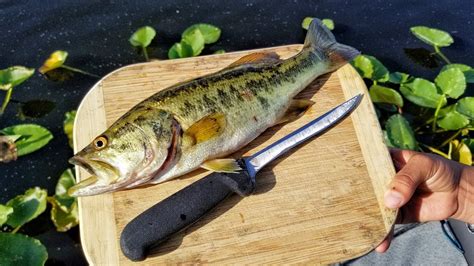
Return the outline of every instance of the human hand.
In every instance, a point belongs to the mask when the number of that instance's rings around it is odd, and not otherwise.
[[[397,173],[391,182],[389,189],[385,194],[385,205],[391,209],[400,208],[397,223],[408,223],[443,220],[449,218],[454,218],[474,224],[474,172],[473,167],[465,166],[433,154],[427,154],[406,150],[392,149],[391,154]],[[378,252],[385,252],[388,248],[393,235],[393,230],[389,235],[375,250]]]

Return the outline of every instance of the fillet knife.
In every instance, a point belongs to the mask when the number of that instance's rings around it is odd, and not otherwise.
[[[145,259],[149,253],[157,248],[159,244],[166,240],[175,233],[180,231],[195,222],[231,194],[236,193],[243,197],[249,196],[255,189],[256,183],[255,178],[257,173],[266,165],[294,147],[314,136],[320,135],[350,114],[359,104],[362,98],[362,94],[357,95],[284,137],[254,154],[237,160],[242,170],[236,173],[224,173],[214,172],[182,189],[143,212],[127,224],[121,233],[120,244],[123,254],[132,261],[140,261]]]

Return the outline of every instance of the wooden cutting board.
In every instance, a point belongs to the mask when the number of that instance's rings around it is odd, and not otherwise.
[[[365,93],[363,101],[352,115],[320,137],[313,139],[265,168],[257,177],[257,189],[255,194],[243,199],[234,194],[197,223],[174,236],[161,246],[155,255],[141,262],[146,265],[188,263],[238,264],[313,263],[331,263],[356,257],[368,252],[381,242],[392,227],[396,213],[383,207],[383,194],[387,183],[395,173],[387,149],[383,143],[382,133],[364,84],[360,77],[349,64],[334,73],[319,77],[296,98],[312,98],[316,103],[309,112],[295,122],[269,129],[235,156],[250,154],[264,147],[358,93]],[[79,151],[124,113],[140,101],[173,84],[220,70],[244,55],[257,51],[276,51],[283,59],[294,55],[301,49],[302,45],[290,45],[259,50],[230,53],[175,60],[157,61],[127,66],[112,72],[97,83],[84,98],[78,110],[74,128],[75,152]],[[80,233],[83,249],[89,263],[95,265],[134,264],[121,253],[119,242],[120,232],[129,221],[151,206],[207,174],[205,170],[198,170],[181,178],[154,186],[89,197],[79,198]],[[77,179],[85,179],[89,174],[76,168]]]

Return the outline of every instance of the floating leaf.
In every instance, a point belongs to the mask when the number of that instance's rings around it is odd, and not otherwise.
[[[457,130],[463,128],[469,124],[469,119],[465,116],[453,110],[453,111],[446,113],[442,118],[437,121],[437,125],[442,128],[448,130]]]
[[[143,26],[133,33],[131,37],[129,39],[130,44],[137,47],[141,47],[145,48],[149,46],[149,45],[156,35],[156,32],[152,27],[148,26]]]
[[[6,135],[20,135],[23,137],[15,143],[18,151],[18,156],[22,156],[28,154],[37,150],[41,148],[47,144],[53,137],[50,131],[43,127],[35,124],[21,124],[9,127],[0,130],[0,133]]]
[[[43,212],[46,208],[46,204],[47,190],[36,187],[27,190],[24,195],[19,195],[7,202],[6,206],[12,207],[14,211],[10,214],[6,223],[11,226],[15,228],[19,227],[35,218]]]
[[[439,102],[441,101],[441,106],[446,105],[447,101],[445,96],[438,94],[435,84],[427,80],[421,78],[417,78],[412,81],[413,82],[402,84],[400,90],[405,98],[414,103],[421,106],[431,108],[437,108]]]
[[[56,50],[58,51],[53,52],[49,57],[43,64],[39,69],[40,73],[44,74],[51,70],[61,67],[65,62],[68,56],[68,52],[60,50]]]
[[[410,76],[408,74],[400,72],[394,72],[389,74],[389,79],[388,81],[395,84],[401,84],[405,83],[409,80]]]
[[[63,129],[68,138],[69,144],[70,147],[73,148],[73,129],[75,117],[77,112],[75,111],[77,110],[75,110],[65,113],[65,118],[63,122]]]
[[[441,108],[438,114],[438,117],[442,117],[455,110],[455,104],[451,104],[451,105],[446,106],[443,108]]]
[[[22,265],[35,266],[39,266],[44,265],[46,261],[48,256],[46,248],[43,246],[39,240],[21,234],[1,233],[0,231],[0,265],[5,266],[15,266]]]
[[[183,38],[181,42],[182,43],[184,42],[188,44],[192,47],[193,52],[193,56],[196,56],[200,54],[204,48],[204,44],[205,44],[203,35],[199,29],[194,29],[194,30],[186,34]]]
[[[13,214],[13,209],[12,207],[0,204],[0,226],[4,224],[8,219],[8,217],[12,212]]]
[[[438,29],[426,27],[424,26],[414,26],[416,27],[411,27],[410,30],[416,37],[427,44],[439,47],[446,47],[452,44],[453,43],[453,39],[450,34],[444,31]]]
[[[413,61],[418,64],[424,67],[429,68],[431,69],[436,68],[439,66],[438,62],[438,58],[429,50],[425,48],[404,48],[404,51],[407,56]]]
[[[369,93],[371,98],[373,102],[380,103],[394,104],[395,105],[399,107],[403,107],[403,99],[401,95],[396,91],[390,88],[378,85],[372,85],[370,88]]]
[[[352,62],[353,65],[362,77],[374,80],[380,82],[385,82],[389,80],[389,73],[386,67],[379,61],[375,57],[366,55],[358,55]]]
[[[451,150],[452,148],[452,159],[466,165],[472,165],[472,155],[471,151],[467,145],[463,142],[459,142],[459,140],[454,140],[452,141],[451,141],[450,145],[452,145]]]
[[[460,113],[464,115],[465,115],[471,119],[474,119],[474,97],[465,97],[461,99],[456,103],[456,110]]]
[[[463,73],[460,69],[456,68],[450,68],[439,73],[439,75],[435,78],[435,82],[438,87],[446,94],[452,98],[456,99],[463,94],[466,88],[466,83],[465,78]]]
[[[395,145],[391,142],[390,138],[389,138],[387,133],[386,130],[383,130],[383,134],[385,143],[387,146],[391,148],[395,148]]]
[[[64,212],[68,212],[70,209],[73,203],[75,202],[76,198],[72,197],[67,194],[67,190],[75,184],[75,180],[74,175],[71,169],[66,169],[62,174],[59,179],[55,189],[55,193],[54,198],[57,202],[59,206]]]
[[[195,30],[199,30],[202,35],[205,44],[209,44],[214,43],[219,39],[221,34],[221,30],[217,27],[211,24],[199,23],[200,24],[195,24],[187,28],[182,34],[182,39],[189,39],[189,38],[193,39],[194,32]]]
[[[34,72],[34,69],[28,68],[21,66],[14,66],[1,70],[0,71],[0,89],[5,90],[7,90],[16,86],[20,84],[32,76]]]
[[[44,116],[49,113],[54,109],[55,105],[55,103],[51,101],[47,100],[32,100],[21,104],[20,111],[20,116],[24,118],[39,118]]]
[[[193,56],[193,49],[190,45],[185,42],[181,42],[179,43],[175,43],[170,49],[168,53],[168,57],[171,59],[182,58],[189,57]]]
[[[335,26],[334,25],[334,21],[331,19],[325,18],[327,19],[322,19],[321,21],[323,24],[324,25],[330,30],[334,30]]]
[[[408,149],[413,150],[417,148],[417,142],[415,138],[414,133],[407,120],[403,116],[396,114],[390,117],[387,121],[385,126],[388,138],[393,145],[398,148],[404,149]]]
[[[73,202],[68,211],[64,211],[61,207],[59,202],[54,198],[50,198],[49,201],[52,205],[51,214],[51,218],[58,232],[65,232],[75,226],[79,224],[78,216],[77,201]]]
[[[17,149],[15,142],[15,140],[22,136],[15,135],[13,136],[0,136],[0,162],[7,163],[16,160],[18,156]]]
[[[225,52],[225,50],[221,49],[216,51],[212,54],[224,54]]]
[[[470,66],[463,64],[447,64],[449,65],[445,65],[442,69],[441,72],[446,70],[449,69],[456,68],[462,71],[465,77],[467,83],[474,83],[474,68],[473,70]]]
[[[322,24],[328,28],[330,30],[334,30],[335,26],[334,25],[334,21],[331,19],[326,18],[321,20]],[[311,23],[314,18],[312,17],[305,17],[303,20],[301,25],[303,29],[309,30],[308,29]]]

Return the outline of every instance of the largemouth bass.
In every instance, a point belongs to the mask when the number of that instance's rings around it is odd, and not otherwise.
[[[200,167],[215,171],[234,172],[240,170],[234,160],[224,158],[243,147],[273,125],[294,120],[304,113],[314,103],[308,100],[296,100],[292,98],[320,75],[336,70],[360,53],[354,48],[337,43],[331,32],[318,20],[314,19],[309,28],[303,48],[298,54],[285,60],[281,60],[276,53],[255,53],[244,57],[219,72],[178,84],[157,93],[138,104],[121,117],[80,152],[70,159],[71,163],[84,167],[93,176],[78,183],[69,190],[69,194],[76,196],[86,196],[149,184],[156,184],[182,175]]]

